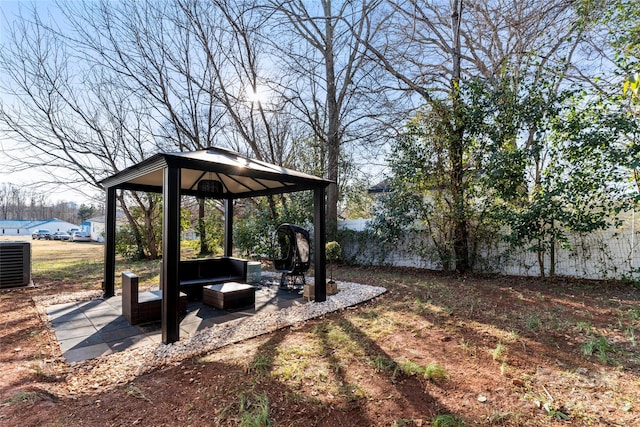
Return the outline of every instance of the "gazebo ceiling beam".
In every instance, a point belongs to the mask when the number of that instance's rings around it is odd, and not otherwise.
[[[225,175],[225,177],[245,188],[249,191],[254,191],[254,189],[248,186],[244,183],[233,176],[227,175]],[[264,188],[268,188],[268,187],[264,185],[257,180],[253,178],[249,177],[249,180],[250,178],[252,182],[258,183],[257,184]]]

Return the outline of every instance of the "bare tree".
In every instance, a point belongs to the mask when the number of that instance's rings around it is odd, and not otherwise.
[[[184,27],[188,29],[206,68],[211,74],[211,81],[195,81],[195,85],[214,94],[215,100],[224,112],[224,117],[220,124],[222,129],[220,136],[228,145],[241,152],[245,152],[259,159],[286,166],[298,133],[289,106],[277,91],[272,90],[274,83],[278,81],[277,72],[266,56],[262,35],[266,22],[252,2],[241,2],[218,0],[208,3],[186,0],[179,2],[180,15],[176,15],[175,20],[183,20]],[[284,198],[268,197],[270,214],[276,222],[279,214],[278,202],[284,203]],[[203,205],[201,201],[199,217],[203,217]],[[204,227],[201,227],[201,236],[204,236]]]
[[[0,106],[0,118],[5,135],[11,135],[12,141],[3,141],[3,151],[10,156],[15,153],[12,169],[23,170],[36,166],[48,168],[53,178],[70,182],[86,182],[92,185],[97,185],[97,181],[93,174],[86,174],[86,168],[79,156],[92,151],[79,126],[67,126],[78,117],[71,117],[78,105],[69,90],[74,82],[69,66],[70,54],[60,39],[45,29],[38,16],[34,15],[30,23],[26,19],[16,20],[10,28],[10,42],[4,46],[0,58],[0,65],[3,71],[2,89],[16,100],[12,105],[4,103]]]
[[[102,178],[142,159],[158,148],[185,150],[198,149],[213,145],[216,137],[220,137],[240,151],[251,151],[257,158],[278,161],[285,157],[291,132],[290,122],[282,113],[281,105],[250,102],[249,95],[258,91],[259,73],[259,45],[254,41],[260,22],[238,3],[220,1],[205,3],[186,0],[179,2],[62,2],[61,6],[67,20],[62,30],[46,23],[34,12],[30,19],[22,16],[13,27],[11,47],[3,51],[2,66],[8,73],[3,88],[15,98],[16,104],[2,106],[0,121],[19,146],[2,148],[7,152],[15,148],[14,163],[16,168],[44,167],[54,171],[54,181],[71,184],[82,182],[98,188]],[[138,246],[142,246],[142,236],[127,205],[127,200],[136,204],[148,218],[152,216],[151,198],[119,195],[120,204],[132,225]],[[151,256],[156,257],[155,243],[148,241]],[[23,162],[26,146],[30,155],[28,162]]]
[[[63,33],[49,23],[43,21],[34,9],[30,16],[23,15],[14,20],[11,26],[9,42],[0,53],[0,66],[3,71],[2,90],[11,95],[12,102],[0,105],[0,124],[5,134],[11,137],[11,142],[3,142],[3,150],[10,156],[16,151],[12,165],[15,169],[37,168],[47,172],[51,183],[85,187],[101,191],[100,180],[146,157],[153,147],[149,110],[128,91],[119,74],[99,66],[94,52],[88,50],[70,33]],[[122,209],[129,215],[128,207],[122,195],[119,195]],[[158,257],[153,242],[149,242],[152,257]],[[143,240],[137,232],[138,248],[143,248]]]
[[[77,43],[92,54],[101,67],[118,76],[129,92],[137,95],[142,106],[147,108],[159,132],[154,135],[164,140],[163,147],[184,150],[199,149],[213,145],[216,140],[225,141],[240,151],[249,151],[259,159],[271,159],[275,142],[270,122],[275,116],[265,104],[251,99],[265,79],[260,63],[262,50],[257,40],[262,22],[252,8],[242,2],[181,0],[176,2],[163,1],[157,2],[146,1],[114,4],[109,1],[69,3],[66,12],[77,33]]]
[[[10,184],[2,183],[0,186],[0,208],[1,218],[5,220],[9,219],[10,200],[9,200]]]
[[[330,0],[313,3],[297,0],[267,2],[268,6],[263,7],[276,30],[270,40],[280,59],[277,64],[290,77],[279,89],[289,99],[308,127],[313,140],[326,150],[325,177],[337,183],[327,189],[327,229],[330,236],[336,233],[340,177],[340,162],[356,140],[371,142],[380,138],[371,138],[372,133],[367,134],[376,115],[374,108],[382,108],[381,103],[376,100],[374,73],[365,59],[365,43],[372,36],[368,16],[380,2],[347,1],[334,3]],[[377,95],[383,95],[379,89]]]

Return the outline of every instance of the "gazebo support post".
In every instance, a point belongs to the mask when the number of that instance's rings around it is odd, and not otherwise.
[[[224,255],[231,258],[233,251],[233,198],[226,198],[224,203],[225,209],[224,241]]]
[[[115,187],[108,187],[106,191],[107,193],[107,199],[105,217],[105,236],[104,259],[104,274],[102,286],[104,299],[115,296],[115,245],[116,215],[116,191]]]
[[[316,302],[322,302],[326,301],[326,251],[325,247],[326,237],[325,208],[325,188],[314,188],[314,254],[314,276],[315,292],[314,297]]]
[[[179,168],[171,167],[165,167],[164,172],[163,199],[163,247],[161,284],[162,294],[161,326],[162,330],[162,343],[169,344],[179,340],[179,270],[180,248],[180,188],[181,180]]]

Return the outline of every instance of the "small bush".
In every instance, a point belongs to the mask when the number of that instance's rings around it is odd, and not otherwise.
[[[32,405],[36,403],[40,400],[47,399],[51,398],[45,393],[37,391],[20,391],[13,396],[2,401],[2,405],[23,404]]]
[[[448,378],[448,375],[445,369],[436,363],[432,363],[426,366],[423,366],[409,360],[406,361],[399,364],[400,370],[407,375],[414,376],[412,375],[421,376],[428,380],[433,381],[442,380]]]
[[[613,351],[613,347],[609,344],[605,337],[601,336],[597,337],[591,337],[583,344],[582,348],[584,356],[593,356],[596,352],[601,362],[608,365],[610,361],[609,357],[609,353]]]
[[[267,395],[266,393],[258,395],[254,394],[250,396],[243,394],[240,397],[240,427],[263,427],[272,425],[269,413],[269,404]]]
[[[453,414],[442,414],[435,417],[432,422],[433,427],[463,427],[467,425],[457,416]]]
[[[126,225],[116,231],[115,246],[116,255],[117,254],[121,256],[126,260],[131,261],[138,261],[144,259],[144,254],[136,244],[134,234],[130,226]]]

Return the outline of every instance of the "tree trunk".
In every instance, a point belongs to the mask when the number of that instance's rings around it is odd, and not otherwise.
[[[204,219],[205,217],[205,198],[198,198],[198,226],[200,238],[200,254],[209,254],[210,252],[207,242],[206,228]]]
[[[537,250],[538,263],[539,265],[540,277],[544,278],[546,275],[545,271],[544,256],[545,250],[544,252],[543,245],[543,239],[538,239],[538,244],[539,246]]]
[[[153,220],[153,212],[155,208],[155,204],[151,203],[148,209],[144,209],[144,220],[145,224],[144,231],[147,243],[147,246],[149,254],[149,259],[153,260],[158,259],[158,247],[154,231]]]
[[[462,9],[462,0],[453,0],[452,5],[452,25],[454,45],[452,51],[452,82],[451,95],[453,110],[453,120],[450,138],[449,151],[451,162],[451,168],[452,182],[451,187],[454,206],[454,245],[456,271],[465,272],[470,269],[468,241],[468,228],[465,201],[464,151],[464,123],[460,95],[461,59],[460,28],[460,16]]]
[[[452,182],[451,187],[454,205],[454,238],[455,266],[457,271],[462,272],[467,272],[470,268],[468,242],[468,227],[466,215],[465,199],[463,165],[463,143],[461,139],[461,131],[456,131],[453,136],[450,147],[450,153],[452,157]]]
[[[270,213],[274,223],[278,223],[279,216],[277,206],[277,202],[275,198],[275,196],[271,195],[269,196],[267,196],[267,197]]]
[[[128,208],[123,197],[121,191],[116,197],[131,227],[137,249],[136,254],[137,252],[136,259],[143,259],[145,255],[144,250],[143,238],[140,233],[138,226]]]
[[[326,46],[324,54],[326,78],[327,83],[326,92],[326,104],[328,119],[327,142],[327,179],[335,182],[328,186],[327,190],[326,227],[328,241],[334,240],[337,232],[338,176],[338,168],[340,148],[340,120],[338,108],[333,46],[334,34],[333,22],[331,18],[332,14],[330,0],[323,1],[325,20],[325,26]]]

